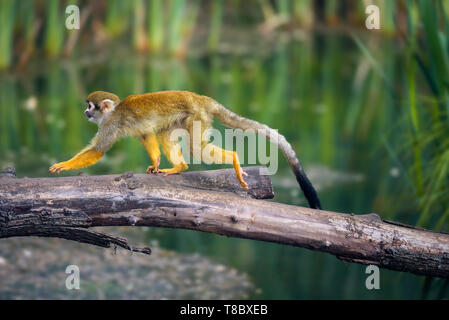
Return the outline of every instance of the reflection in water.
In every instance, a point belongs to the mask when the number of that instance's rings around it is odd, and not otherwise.
[[[96,125],[88,122],[83,114],[85,96],[93,90],[104,90],[116,93],[122,98],[130,94],[172,89],[188,90],[210,96],[241,115],[261,121],[283,133],[293,145],[306,168],[320,166],[326,168],[311,176],[313,181],[321,181],[320,196],[324,209],[359,214],[377,212],[383,217],[413,224],[416,211],[408,206],[405,194],[409,185],[406,179],[379,141],[387,137],[391,146],[395,147],[398,116],[395,112],[395,103],[381,78],[368,68],[369,62],[348,40],[334,36],[318,43],[323,47],[318,50],[314,41],[294,42],[282,46],[270,56],[212,56],[189,58],[185,61],[137,56],[118,50],[106,61],[92,59],[88,64],[84,59],[44,63],[39,62],[29,68],[35,71],[18,76],[3,76],[0,81],[0,167],[10,164],[17,168],[18,176],[47,177],[49,164],[69,158],[91,139],[96,131]],[[381,270],[381,290],[371,292],[365,288],[365,266],[345,263],[330,255],[282,245],[231,238],[191,231],[149,228],[132,230],[146,235],[147,239],[158,239],[162,247],[188,253],[198,252],[247,273],[262,293],[254,297],[288,299],[313,298],[420,298],[422,277]],[[150,160],[137,140],[123,139],[117,143],[99,163],[82,171],[92,174],[107,174],[127,171],[144,172]],[[300,205],[303,200],[285,160],[280,157],[279,173],[274,177],[276,201]],[[382,39],[384,65],[396,64],[392,43]],[[442,283],[435,280],[436,284],[428,296],[437,296]],[[191,165],[190,170],[218,168],[222,166]],[[346,179],[346,172],[364,179]],[[164,158],[160,167],[169,166]],[[329,172],[339,172],[330,177]]]

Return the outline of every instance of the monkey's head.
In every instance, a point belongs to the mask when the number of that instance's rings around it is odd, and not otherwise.
[[[95,91],[88,95],[86,102],[89,104],[84,112],[88,120],[93,122],[100,123],[105,115],[109,112],[114,109],[114,108],[120,101],[119,97],[114,94],[102,91]]]

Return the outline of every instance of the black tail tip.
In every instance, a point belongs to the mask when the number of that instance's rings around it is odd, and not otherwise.
[[[309,203],[310,207],[310,208],[320,210],[322,210],[321,203],[320,205],[319,199],[317,203]]]
[[[310,208],[315,209],[322,210],[322,207],[320,201],[316,192],[310,182],[305,186],[304,186],[303,190],[310,207]]]
[[[309,204],[310,208],[315,209],[322,210],[321,204],[315,189],[302,168],[303,167],[297,167],[299,168],[294,168],[295,175],[300,187],[304,194]]]

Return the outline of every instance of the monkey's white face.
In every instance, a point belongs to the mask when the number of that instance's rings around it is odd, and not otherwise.
[[[108,99],[104,99],[99,105],[95,105],[92,101],[87,101],[88,105],[85,111],[84,112],[89,121],[99,124],[101,123],[107,113],[113,109],[113,102]]]
[[[88,105],[85,111],[84,112],[89,121],[96,122],[98,122],[98,117],[100,112],[101,113],[98,106],[94,106],[96,105],[92,102],[88,101]]]

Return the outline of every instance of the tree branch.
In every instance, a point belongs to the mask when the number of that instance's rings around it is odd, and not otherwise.
[[[287,244],[330,253],[345,261],[367,264],[374,264],[384,268],[438,277],[449,278],[449,234],[430,231],[383,220],[376,214],[356,215],[317,210],[254,199],[273,197],[269,176],[259,174],[260,167],[247,167],[249,192],[242,191],[232,169],[185,173],[166,177],[159,175],[135,175],[128,173],[121,175],[64,177],[60,178],[17,179],[10,174],[4,174],[0,179],[0,238],[14,235],[14,228],[26,228],[32,226],[33,230],[47,230],[48,226],[60,228],[59,236],[85,229],[98,226],[148,226],[190,229],[229,236]],[[78,237],[90,239],[90,233]],[[28,235],[26,229],[22,229],[22,236]]]

